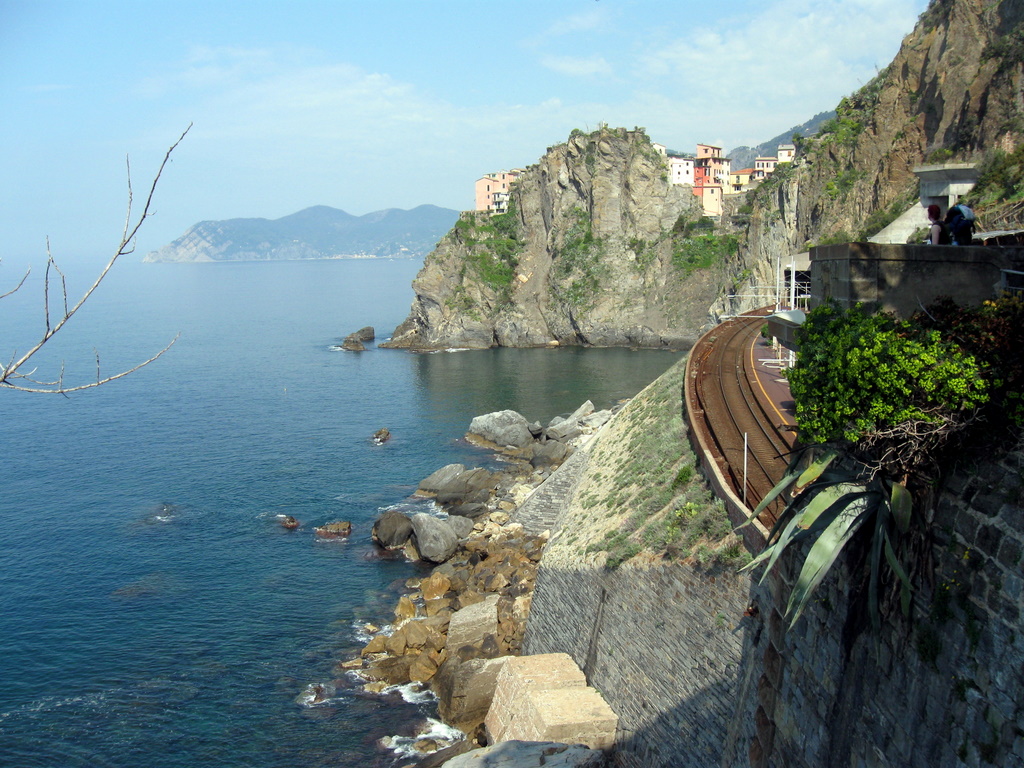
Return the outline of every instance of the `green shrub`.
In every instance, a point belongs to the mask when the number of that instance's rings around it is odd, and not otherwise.
[[[843,439],[855,442],[863,435],[909,421],[937,421],[939,412],[959,412],[983,404],[988,399],[987,387],[975,358],[936,331],[884,314],[869,315],[859,307],[844,311],[829,301],[811,312],[798,334],[800,356],[788,375],[802,441],[820,443]]]

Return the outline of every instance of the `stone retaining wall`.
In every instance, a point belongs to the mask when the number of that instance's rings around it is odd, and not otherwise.
[[[1024,600],[1021,555],[1024,550],[1024,450],[996,462],[982,462],[955,477],[941,497],[931,525],[931,559],[914,580],[920,585],[934,573],[933,583],[918,587],[913,606],[913,622],[908,624],[897,611],[885,621],[878,639],[859,629],[865,620],[861,596],[849,596],[850,585],[860,583],[860,568],[847,561],[819,589],[812,604],[788,633],[782,615],[796,568],[791,561],[785,573],[751,592],[760,614],[746,631],[739,699],[722,766],[813,768],[828,766],[939,768],[961,766],[1024,767],[1024,633],[1021,621]]]
[[[720,764],[727,726],[734,710],[737,677],[748,580],[723,569],[709,570],[686,564],[640,564],[640,557],[612,572],[581,563],[549,561],[546,554],[539,571],[525,643],[525,654],[567,652],[585,672],[588,683],[599,690],[619,719],[615,764],[651,768],[659,766],[716,767]]]

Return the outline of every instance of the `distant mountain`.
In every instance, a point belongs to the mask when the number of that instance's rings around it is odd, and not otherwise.
[[[755,147],[737,147],[726,154],[731,161],[731,167],[734,171],[753,167],[755,158],[760,157],[775,157],[779,144],[791,144],[793,135],[798,134],[805,137],[815,134],[821,124],[835,116],[835,111],[827,111],[816,115],[801,125],[793,127],[788,131],[773,138]]]
[[[460,212],[431,205],[422,205],[410,210],[388,209],[357,216],[326,206],[314,206],[276,220],[249,218],[199,222],[172,243],[145,256],[144,262],[186,262],[292,260],[347,258],[417,258],[426,255],[457,220]]]

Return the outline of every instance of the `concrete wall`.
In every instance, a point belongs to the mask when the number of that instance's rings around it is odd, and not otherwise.
[[[730,729],[722,766],[809,768],[824,766],[934,768],[993,765],[1005,768],[1024,766],[1024,581],[1020,559],[1024,548],[1024,449],[1003,459],[965,468],[942,495],[929,526],[933,544],[920,552],[915,583],[923,585],[915,595],[912,623],[902,619],[898,609],[888,616],[877,639],[864,630],[863,595],[850,595],[851,586],[861,583],[863,560],[846,558],[839,571],[821,585],[813,603],[789,632],[782,616],[796,564],[790,558],[787,573],[751,591],[759,616],[747,626],[736,717]]]
[[[735,705],[737,673],[743,639],[742,627],[749,580],[725,569],[707,570],[689,564],[643,564],[640,557],[612,571],[564,558],[552,563],[546,555],[539,572],[524,647],[525,654],[567,652],[585,672],[589,684],[598,689],[619,718],[615,765],[650,768],[685,765],[689,768],[717,768],[722,758],[722,747]]]
[[[886,310],[905,317],[941,296],[951,296],[961,304],[977,304],[995,296],[1001,269],[1016,268],[1024,259],[1024,249],[1007,248],[940,246],[916,246],[867,243],[850,243],[811,248],[811,285],[812,307],[831,297],[845,308],[861,302],[868,311]]]

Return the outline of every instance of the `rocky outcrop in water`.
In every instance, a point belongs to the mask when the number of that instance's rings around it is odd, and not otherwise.
[[[564,143],[551,148],[513,184],[508,214],[465,213],[429,256],[413,285],[416,296],[409,316],[382,346],[420,350],[459,347],[579,345],[687,348],[698,335],[709,305],[727,282],[713,256],[703,261],[681,247],[691,225],[702,217],[701,206],[689,186],[670,185],[666,163],[642,130],[604,129],[588,134],[577,131]]]

